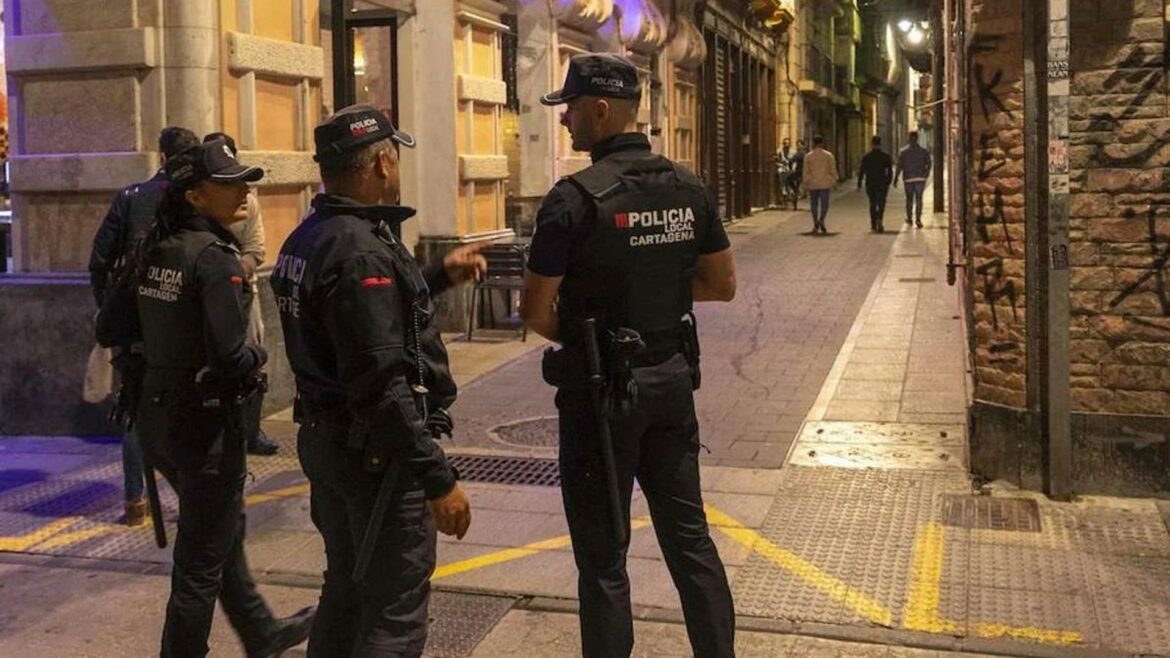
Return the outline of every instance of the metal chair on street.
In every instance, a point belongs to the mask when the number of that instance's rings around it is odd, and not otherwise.
[[[495,318],[493,298],[495,291],[504,290],[507,302],[506,308],[509,315],[512,304],[512,292],[518,293],[523,290],[527,256],[527,244],[512,243],[493,245],[486,248],[481,252],[487,262],[487,270],[482,280],[473,285],[468,321],[467,340],[472,339],[476,323],[476,311],[484,306],[482,299],[486,297],[486,320],[490,318],[491,326],[495,327]],[[527,328],[521,321],[520,328],[522,341],[526,341]]]

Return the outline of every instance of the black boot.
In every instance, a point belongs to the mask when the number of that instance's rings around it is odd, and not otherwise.
[[[278,658],[287,650],[300,644],[306,640],[310,633],[316,611],[316,607],[308,607],[291,616],[275,621],[275,627],[267,646],[257,651],[248,652],[247,658]]]
[[[275,454],[279,448],[277,444],[268,439],[263,430],[259,430],[248,442],[247,447],[247,454],[263,456],[270,456]]]

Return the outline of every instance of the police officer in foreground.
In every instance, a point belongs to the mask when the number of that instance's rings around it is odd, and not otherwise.
[[[118,192],[94,238],[89,265],[91,287],[98,307],[102,307],[109,286],[137,242],[151,227],[167,184],[164,167],[167,160],[199,142],[197,136],[189,129],[171,126],[163,129],[159,136],[160,168],[151,179],[124,188]],[[122,438],[122,455],[125,502],[125,523],[130,526],[139,526],[147,522],[149,509],[144,487],[144,468],[139,440],[133,428],[127,428]],[[130,396],[138,386],[142,368],[141,344],[116,346],[113,358],[122,386],[119,396]],[[138,401],[120,400],[119,405],[136,405]]]
[[[311,608],[285,619],[275,619],[255,587],[244,554],[243,488],[245,477],[245,438],[241,431],[241,408],[258,388],[254,376],[267,359],[262,348],[245,344],[247,296],[250,292],[240,263],[237,244],[228,226],[246,218],[247,184],[263,177],[262,169],[240,165],[221,139],[189,148],[166,162],[169,185],[159,206],[157,221],[146,238],[138,260],[137,304],[147,364],[137,422],[149,462],[164,474],[179,498],[179,514],[171,588],[162,640],[162,657],[204,656],[217,598],[251,658],[275,656],[305,640],[312,624]]]
[[[295,417],[301,425],[297,451],[311,486],[311,517],[324,539],[327,562],[318,616],[309,641],[308,656],[321,658],[422,655],[428,622],[429,580],[436,561],[436,530],[462,538],[470,523],[470,504],[443,452],[431,437],[451,431],[447,410],[457,393],[440,336],[432,321],[432,295],[483,273],[487,266],[477,247],[459,248],[423,273],[401,242],[400,224],[416,212],[399,204],[399,146],[414,147],[414,138],[396,129],[381,111],[362,105],[342,109],[315,129],[316,156],[326,191],[313,200],[311,212],[283,244],[271,277],[297,391]],[[367,568],[360,566],[362,553],[371,557]],[[385,515],[375,513],[381,502]]]
[[[572,58],[564,87],[542,98],[544,105],[568,105],[560,121],[570,131],[574,150],[590,150],[593,166],[560,180],[545,198],[537,217],[524,291],[522,315],[532,330],[562,345],[562,350],[545,352],[545,380],[558,387],[556,401],[560,416],[560,464],[563,500],[579,574],[580,624],[585,657],[629,657],[633,644],[629,577],[625,568],[629,537],[629,506],[635,477],[647,499],[659,543],[679,594],[694,655],[708,658],[734,655],[734,610],[725,571],[709,533],[701,498],[698,462],[699,434],[692,392],[699,384],[697,336],[691,311],[693,301],[731,301],[735,292],[734,260],[710,194],[692,172],[652,152],[646,135],[635,131],[640,93],[637,71],[628,60],[614,55],[592,54]],[[589,346],[594,339],[600,347],[605,386],[601,414],[587,385]],[[608,504],[607,459],[600,445],[612,438],[618,516]],[[595,335],[587,334],[587,319],[596,321]]]

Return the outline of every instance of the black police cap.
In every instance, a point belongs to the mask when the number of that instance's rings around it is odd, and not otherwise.
[[[316,153],[313,159],[318,162],[336,159],[347,153],[383,139],[389,139],[405,147],[413,148],[416,143],[412,136],[396,128],[382,111],[368,105],[352,105],[338,111],[325,121],[316,127],[314,134]]]
[[[631,100],[639,100],[641,96],[641,87],[636,68],[629,60],[618,55],[607,53],[577,55],[570,60],[564,86],[560,89],[545,95],[540,99],[542,104],[553,106],[566,103],[578,97],[587,96]]]
[[[183,187],[192,187],[204,181],[223,182],[256,182],[265,176],[263,169],[240,164],[224,139],[220,138],[189,147],[177,155],[166,160],[165,169],[168,180],[173,184]]]

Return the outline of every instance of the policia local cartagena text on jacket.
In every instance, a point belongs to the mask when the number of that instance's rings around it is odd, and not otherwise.
[[[546,353],[544,375],[557,389],[560,435],[559,453],[563,501],[578,569],[582,654],[588,658],[629,657],[634,642],[626,555],[629,545],[629,506],[635,478],[647,498],[659,543],[681,599],[690,642],[696,657],[723,658],[734,656],[734,611],[726,575],[705,520],[698,471],[699,435],[692,390],[699,385],[697,336],[690,310],[694,299],[730,299],[734,294],[734,268],[728,240],[708,191],[690,171],[651,152],[647,137],[634,131],[640,90],[637,73],[626,59],[612,55],[581,55],[571,61],[564,88],[542,98],[545,105],[568,104],[560,122],[569,129],[575,150],[590,150],[594,165],[559,182],[547,195],[537,217],[524,294],[523,316],[535,332],[562,343],[563,349]],[[595,338],[603,360],[604,392],[595,399],[596,385],[585,354]],[[612,441],[615,493],[609,490],[605,427]],[[617,500],[620,529],[613,528],[611,499]],[[599,330],[590,337],[586,320],[593,320]]]

